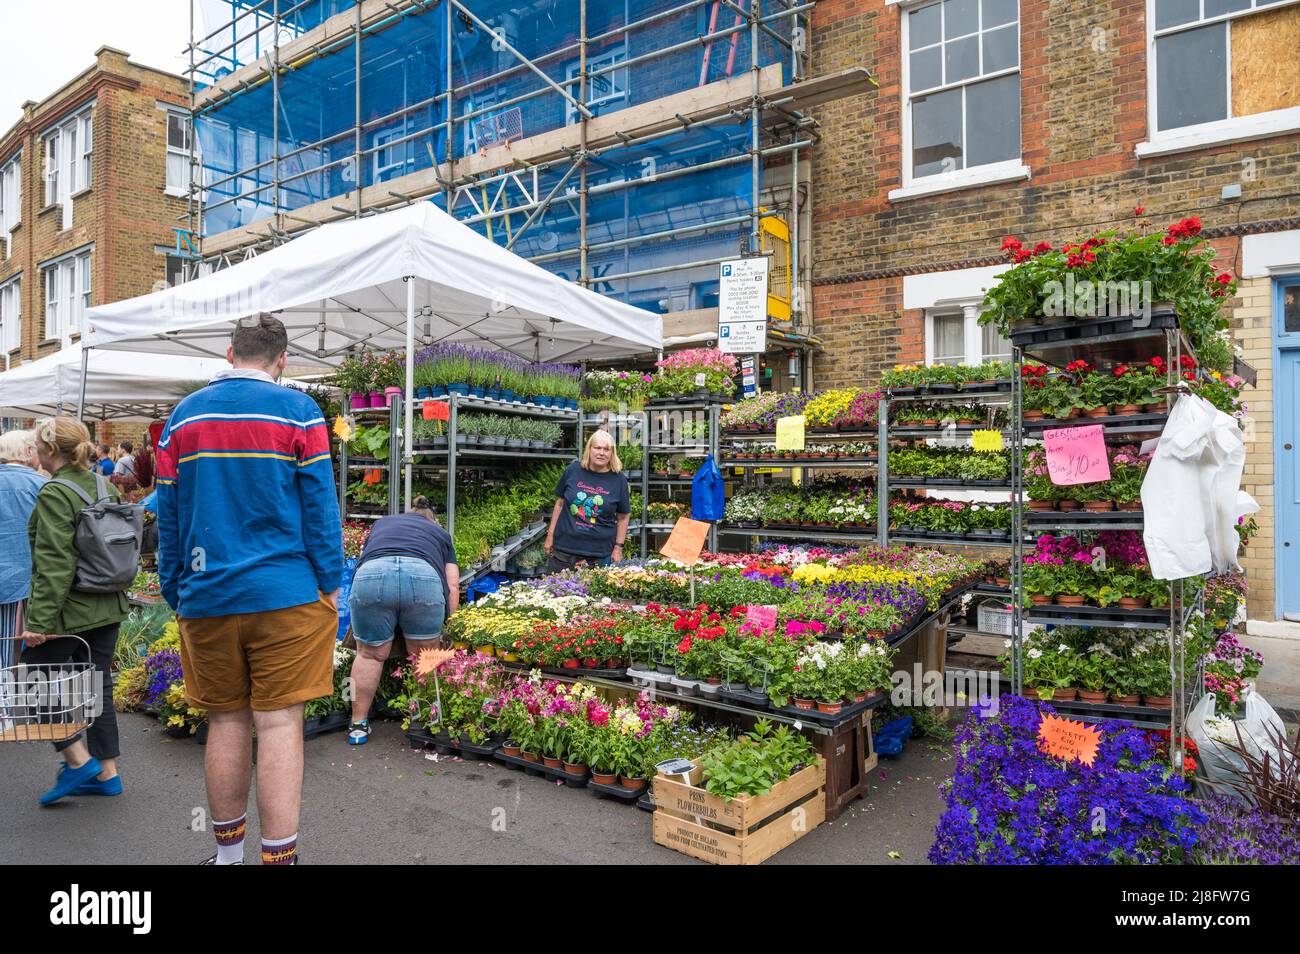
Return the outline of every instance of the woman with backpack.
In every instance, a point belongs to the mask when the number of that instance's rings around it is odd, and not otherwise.
[[[98,684],[103,707],[87,730],[70,739],[53,743],[64,759],[54,786],[40,797],[41,805],[48,805],[68,795],[118,795],[123,791],[116,764],[119,753],[117,722],[112,696],[112,661],[120,623],[130,612],[124,586],[121,592],[90,592],[73,586],[78,568],[77,529],[79,516],[89,500],[120,496],[114,486],[91,470],[95,449],[85,426],[71,417],[40,420],[35,429],[37,455],[42,466],[53,478],[40,489],[28,528],[33,572],[25,619],[23,664],[51,666],[69,662],[86,662],[86,650],[102,682]],[[65,481],[82,490],[84,496],[66,485]],[[81,639],[58,638],[73,634]]]

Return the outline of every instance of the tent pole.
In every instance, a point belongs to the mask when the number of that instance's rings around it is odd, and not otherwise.
[[[81,368],[77,407],[77,420],[82,421],[85,403],[89,350],[83,343],[81,357]]]
[[[405,373],[405,417],[403,439],[404,488],[405,510],[410,510],[412,491],[412,477],[413,459],[412,454],[414,389],[413,384],[415,308],[415,276],[408,276],[406,279],[407,287],[406,344]]]

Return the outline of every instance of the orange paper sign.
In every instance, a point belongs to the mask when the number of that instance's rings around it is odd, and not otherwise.
[[[422,407],[422,417],[426,420],[430,420],[449,421],[449,407],[445,402],[431,401],[425,401]]]
[[[380,469],[375,468],[366,470],[363,479],[364,483],[368,485],[375,485],[382,481],[382,474]]]
[[[669,538],[660,549],[661,555],[690,567],[698,562],[708,534],[709,523],[681,516],[676,522]]]
[[[1078,761],[1090,767],[1095,762],[1101,735],[1099,727],[1053,715],[1045,715],[1041,720],[1038,732],[1038,747],[1047,754],[1068,760]]]

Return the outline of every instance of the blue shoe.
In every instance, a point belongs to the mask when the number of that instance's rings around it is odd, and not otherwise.
[[[123,788],[120,776],[115,776],[107,780],[93,779],[83,782],[72,791],[72,796],[116,796],[122,794]]]
[[[42,806],[48,806],[70,794],[82,783],[95,780],[102,770],[99,762],[93,756],[79,768],[74,769],[66,766],[60,769],[53,787],[39,797],[39,801]]]
[[[371,733],[371,728],[368,719],[357,722],[350,722],[347,739],[348,745],[361,745],[366,744]]]

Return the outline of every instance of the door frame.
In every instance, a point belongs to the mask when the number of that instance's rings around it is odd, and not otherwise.
[[[1282,569],[1284,549],[1281,542],[1283,524],[1281,467],[1284,461],[1282,421],[1284,414],[1290,415],[1291,411],[1283,406],[1283,352],[1300,355],[1300,332],[1287,333],[1284,329],[1283,295],[1286,288],[1293,288],[1300,292],[1300,272],[1274,276],[1271,300],[1272,309],[1271,322],[1273,384],[1272,388],[1273,426],[1274,582],[1275,603],[1274,619],[1284,620]],[[1300,440],[1300,419],[1291,414],[1290,425],[1292,441]],[[1291,384],[1292,389],[1300,389],[1300,375]],[[1300,527],[1289,527],[1293,533],[1300,533]],[[1300,453],[1294,449],[1291,454]]]

